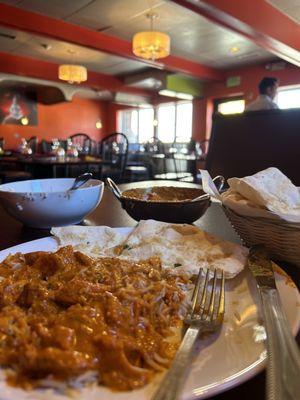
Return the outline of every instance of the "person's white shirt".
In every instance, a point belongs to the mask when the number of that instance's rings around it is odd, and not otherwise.
[[[279,108],[277,104],[272,100],[270,96],[264,94],[260,94],[256,99],[245,108],[245,111],[251,111],[266,110],[277,109]]]

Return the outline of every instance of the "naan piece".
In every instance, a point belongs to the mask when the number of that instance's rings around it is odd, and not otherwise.
[[[105,226],[69,226],[65,227],[52,228],[51,232],[57,239],[60,247],[71,245],[77,250],[93,257],[106,256],[113,256],[115,255],[114,251],[115,247],[121,244],[126,238],[128,234],[121,233],[112,228]]]
[[[263,207],[275,213],[282,214],[288,213],[292,210],[300,207],[300,194],[296,186],[277,168],[272,167],[259,172],[253,175],[242,178],[232,178],[228,179],[228,183],[231,189],[235,191],[255,205]]]
[[[188,274],[197,274],[200,267],[206,268],[209,267],[224,269],[227,278],[232,278],[242,271],[245,265],[248,250],[241,246],[224,240],[220,238],[207,233],[194,226],[185,224],[172,224],[150,220],[141,221],[136,229],[129,235],[120,257],[137,260],[143,260],[153,257],[160,257],[163,267],[172,267],[179,272],[184,272]]]

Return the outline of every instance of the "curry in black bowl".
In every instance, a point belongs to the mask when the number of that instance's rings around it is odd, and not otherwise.
[[[146,188],[134,188],[121,192],[114,182],[109,177],[106,183],[120,202],[122,206],[131,217],[137,221],[148,219],[154,219],[160,221],[174,223],[192,223],[201,217],[205,212],[211,203],[210,196],[205,194],[201,188],[178,187],[166,186],[154,186]],[[223,184],[223,177],[216,177],[214,180],[217,187],[220,189]],[[203,198],[192,201],[201,195],[205,195]]]

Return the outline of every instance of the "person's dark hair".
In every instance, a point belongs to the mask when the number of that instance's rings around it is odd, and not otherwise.
[[[258,88],[259,86],[259,93],[262,94],[266,94],[266,92],[267,88],[275,86],[277,82],[277,78],[271,77],[264,77],[260,82]]]

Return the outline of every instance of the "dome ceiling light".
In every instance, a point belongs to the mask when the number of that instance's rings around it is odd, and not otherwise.
[[[147,14],[147,18],[150,19],[150,31],[145,31],[136,33],[133,37],[132,46],[133,53],[138,57],[150,60],[155,60],[159,59],[164,58],[170,55],[170,36],[164,33],[157,31],[153,31],[153,22],[158,16],[158,14],[154,13]]]
[[[79,84],[87,80],[87,68],[83,66],[69,63],[71,64],[63,64],[59,66],[58,72],[58,76],[60,80],[66,81],[71,84],[75,83]],[[75,51],[69,50],[69,53],[73,55]]]
[[[58,75],[60,80],[66,81],[71,84],[76,83],[81,84],[79,83],[83,82],[87,80],[87,71],[86,67],[78,65],[66,64],[64,64],[59,66]]]

